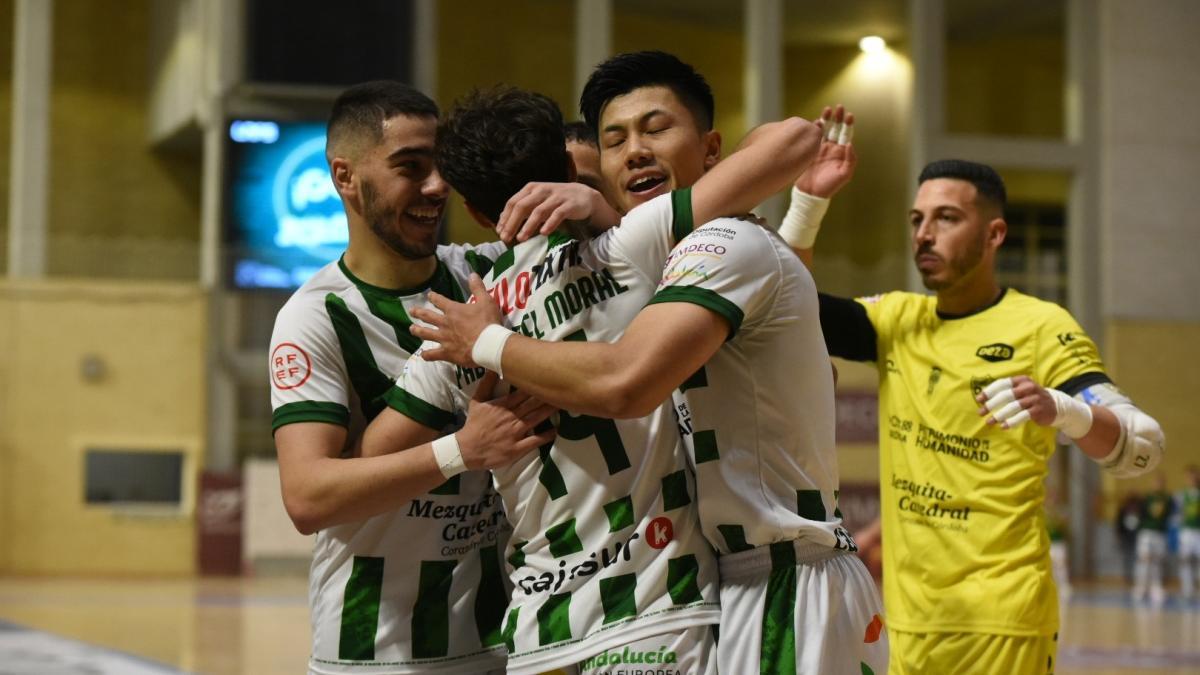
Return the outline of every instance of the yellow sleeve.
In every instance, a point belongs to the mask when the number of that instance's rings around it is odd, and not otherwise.
[[[1105,374],[1104,366],[1095,343],[1066,310],[1055,305],[1040,327],[1038,338],[1037,380],[1044,387],[1057,388],[1074,378],[1087,373]]]

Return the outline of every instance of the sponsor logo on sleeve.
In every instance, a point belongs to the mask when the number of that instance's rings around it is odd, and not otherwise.
[[[303,385],[309,378],[312,371],[311,360],[305,351],[297,345],[285,342],[278,345],[272,351],[271,362],[272,382],[275,387],[282,390],[294,389]]]
[[[997,362],[1006,361],[1012,359],[1015,351],[1013,347],[1009,345],[1001,343],[995,343],[979,347],[976,352],[976,356],[988,362]]]

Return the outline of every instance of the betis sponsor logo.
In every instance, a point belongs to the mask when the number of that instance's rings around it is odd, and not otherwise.
[[[672,664],[677,662],[677,653],[662,647],[655,651],[632,650],[627,646],[620,651],[606,651],[585,660],[579,664],[580,670],[591,670],[602,666],[632,664]],[[664,672],[675,673],[674,668]]]

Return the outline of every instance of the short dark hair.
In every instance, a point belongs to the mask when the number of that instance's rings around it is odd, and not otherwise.
[[[595,129],[589,126],[584,121],[573,121],[565,124],[564,127],[565,138],[567,142],[572,142],[588,144],[594,146],[598,146],[598,138]]]
[[[1007,201],[1006,189],[1002,178],[992,167],[979,163],[955,159],[946,159],[931,162],[924,167],[918,178],[918,185],[932,179],[945,178],[964,180],[975,186],[978,196],[997,209],[1003,215]]]
[[[508,199],[530,182],[567,182],[569,158],[565,147],[564,122],[558,106],[545,95],[513,87],[501,86],[490,89],[473,91],[457,101],[439,126],[434,152],[435,162],[442,177],[464,197],[467,202],[493,222],[497,221]]]
[[[598,65],[587,81],[580,99],[580,109],[587,124],[598,133],[602,109],[613,99],[642,87],[664,86],[670,89],[691,112],[699,128],[704,132],[713,129],[714,103],[711,87],[696,70],[673,55],[662,51],[641,51],[619,54]]]
[[[326,157],[332,159],[335,147],[352,138],[369,140],[373,143],[381,142],[383,135],[383,121],[399,115],[438,118],[439,112],[436,103],[422,92],[401,82],[386,80],[376,80],[353,85],[340,94],[333,104],[327,126]]]

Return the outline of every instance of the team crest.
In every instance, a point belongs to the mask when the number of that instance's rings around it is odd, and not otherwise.
[[[980,395],[981,395],[984,389],[996,379],[992,377],[973,378],[970,379],[970,388],[972,399],[973,401]]]
[[[927,395],[931,395],[934,389],[940,380],[942,373],[942,369],[937,366],[932,366],[929,374],[927,390]]]

